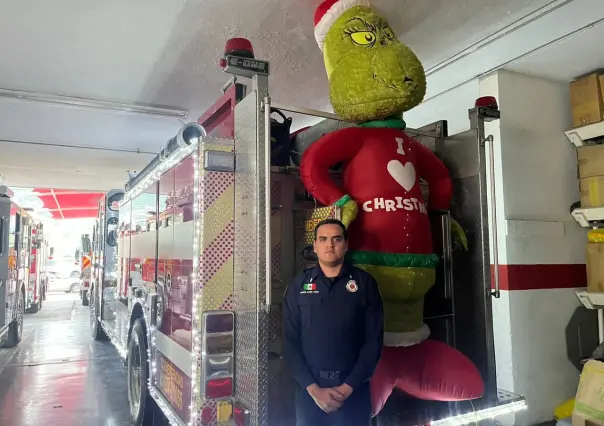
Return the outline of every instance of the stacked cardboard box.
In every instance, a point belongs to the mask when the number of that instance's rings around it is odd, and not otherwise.
[[[577,79],[570,84],[570,91],[572,118],[574,128],[592,124],[604,120],[604,73],[599,72],[595,72]]]
[[[580,183],[581,204],[581,208],[598,207],[604,206],[604,144],[593,145],[581,147],[577,149],[578,167]]]
[[[601,207],[604,206],[604,146],[603,144],[581,147],[577,149],[578,161],[579,180],[581,199],[581,208]],[[604,292],[604,243],[600,242],[593,242],[590,237],[590,241],[587,245],[586,252],[587,280],[588,280],[588,291],[593,292]]]

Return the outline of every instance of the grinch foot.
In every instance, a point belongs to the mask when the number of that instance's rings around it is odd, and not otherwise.
[[[433,340],[426,340],[419,344],[407,347],[384,347],[381,359],[371,380],[372,406],[374,416],[380,412],[395,387],[404,392],[419,399],[441,401],[458,401],[475,399],[481,397],[484,392],[484,383],[477,368],[465,355],[453,348],[443,343]]]

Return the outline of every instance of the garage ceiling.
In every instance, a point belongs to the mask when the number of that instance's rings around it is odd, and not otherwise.
[[[187,111],[193,120],[215,101],[227,76],[220,72],[217,63],[227,39],[236,35],[252,40],[257,57],[271,60],[271,95],[276,102],[329,110],[328,92],[322,57],[313,37],[312,17],[319,0],[155,0],[151,3],[143,0],[88,2],[69,0],[42,2],[31,0],[0,0],[0,58],[0,89],[22,90],[134,104],[155,105]],[[140,170],[165,141],[174,135],[182,123],[177,119],[61,106],[0,98],[0,170],[9,185],[32,187],[43,185],[54,188],[102,190],[123,186],[127,169]],[[374,5],[386,16],[401,39],[414,49],[429,70],[466,48],[494,34],[540,8],[564,4],[594,3],[594,0],[437,0],[373,0]],[[472,60],[471,54],[466,61],[456,62],[466,73],[439,71],[429,76],[429,96],[433,96],[468,78],[490,69],[484,58]],[[501,63],[499,50],[488,54],[489,60]],[[293,127],[301,127],[309,122],[296,120]],[[525,38],[525,45],[544,34],[542,29],[538,37]],[[550,24],[547,31],[555,31],[560,25]]]

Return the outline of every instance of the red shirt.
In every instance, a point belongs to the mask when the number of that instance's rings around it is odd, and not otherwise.
[[[432,254],[431,228],[427,212],[428,208],[433,210],[448,209],[451,199],[452,185],[447,168],[432,151],[406,135],[403,131],[393,128],[358,128],[342,129],[324,136],[313,144],[304,152],[301,162],[301,175],[303,184],[312,196],[325,205],[331,205],[348,193],[358,204],[358,216],[349,228],[349,245],[352,250],[359,250],[392,253]],[[345,162],[343,176],[343,188],[338,187],[329,176],[329,167],[340,162]],[[427,207],[423,198],[419,181],[420,176],[429,184],[430,194]]]

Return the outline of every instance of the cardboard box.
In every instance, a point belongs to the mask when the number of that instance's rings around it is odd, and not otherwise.
[[[602,94],[599,71],[580,78],[570,83],[570,91],[572,118],[573,127],[579,127],[598,122],[604,118],[604,104]]]
[[[588,243],[586,250],[586,260],[587,286],[588,292],[604,292],[604,243]]]
[[[604,176],[596,176],[580,179],[581,208],[583,208],[604,206]]]
[[[595,176],[604,176],[604,144],[600,144],[596,145],[586,146],[577,149],[578,166],[579,170],[579,176],[581,179]]]
[[[575,399],[575,405],[572,416],[572,426],[581,426],[604,425],[604,363],[594,360],[589,360],[584,366],[581,375]]]

